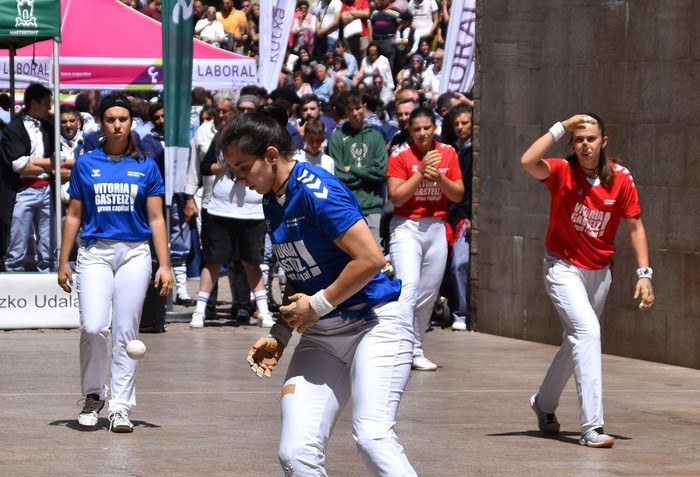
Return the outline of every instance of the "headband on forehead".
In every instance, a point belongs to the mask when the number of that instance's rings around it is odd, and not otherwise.
[[[107,110],[113,107],[123,107],[129,111],[130,116],[133,116],[133,109],[129,100],[124,96],[120,94],[111,94],[102,99],[100,106],[100,116],[102,117]]]
[[[257,108],[260,101],[258,97],[254,95],[247,94],[239,97],[236,103],[236,107],[245,102],[249,102],[255,104]]]

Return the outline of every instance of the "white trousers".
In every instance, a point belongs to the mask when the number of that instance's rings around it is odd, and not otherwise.
[[[611,283],[611,275],[609,267],[599,270],[587,270],[579,268],[546,252],[544,262],[544,274],[547,290],[559,314],[563,328],[563,342],[560,349],[553,359],[538,393],[538,405],[545,413],[553,413],[558,406],[561,394],[572,374],[575,378],[580,408],[582,434],[591,429],[603,426],[601,341],[599,321]]]
[[[361,318],[345,320],[339,317],[321,320],[303,334],[292,356],[283,388],[281,401],[282,425],[279,458],[286,476],[327,476],[325,465],[325,453],[330,435],[345,405],[352,395],[352,411],[353,433],[360,455],[371,476],[394,477],[417,476],[408,461],[394,429],[398,407],[410,373],[412,342],[412,332],[399,317],[405,313],[399,302],[391,302],[374,308],[375,319],[367,321]]]
[[[446,266],[448,251],[445,223],[442,219],[409,219],[394,217],[390,225],[391,236],[390,247],[391,260],[398,278],[403,282],[400,300],[408,310],[413,310],[412,323],[415,341],[413,357],[423,356],[422,342],[429,326],[434,304],[438,296]]]
[[[80,321],[80,358],[82,395],[97,393],[105,400],[108,389],[105,385],[109,358],[108,347],[108,335],[111,323],[112,339],[111,394],[108,409],[110,414],[125,409],[129,414],[135,405],[135,376],[138,363],[127,356],[125,347],[128,342],[138,338],[139,322],[147,288],[150,282],[151,270],[151,257],[148,242],[123,242],[100,240],[88,247],[79,249],[76,268],[77,276],[76,280],[79,297]]]

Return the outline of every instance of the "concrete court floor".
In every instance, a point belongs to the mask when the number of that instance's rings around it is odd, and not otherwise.
[[[106,411],[102,412],[97,431],[84,431],[77,427],[79,384],[78,330],[25,330],[0,332],[0,476],[218,476],[263,477],[282,475],[275,453],[279,434],[279,393],[289,356],[285,356],[270,380],[256,378],[245,363],[245,353],[263,331],[254,326],[233,327],[226,319],[207,321],[204,329],[190,330],[186,323],[170,323],[166,334],[141,334],[149,350],[139,365],[134,434],[107,433]],[[528,398],[537,389],[556,347],[488,335],[437,329],[427,334],[425,345],[428,356],[442,366],[435,372],[413,372],[399,411],[397,432],[419,476],[700,476],[700,371],[607,355],[603,359],[607,431],[618,439],[613,449],[589,449],[578,445],[578,407],[573,382],[566,388],[558,413],[563,433],[557,438],[544,438],[538,431]],[[367,475],[354,447],[347,408],[333,434],[326,458],[330,476],[351,477]]]

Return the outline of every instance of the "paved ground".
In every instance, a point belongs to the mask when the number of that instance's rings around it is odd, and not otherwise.
[[[133,434],[109,434],[104,412],[96,431],[83,431],[77,427],[79,384],[77,330],[21,331],[0,332],[0,476],[219,476],[264,477],[282,475],[275,455],[279,429],[279,391],[289,357],[285,357],[271,380],[254,377],[245,363],[246,352],[262,331],[254,326],[232,327],[229,320],[208,321],[204,330],[190,330],[186,323],[170,323],[166,334],[142,334],[149,351],[140,363],[137,388],[138,406],[132,417],[136,426]],[[607,431],[618,438],[614,449],[589,449],[578,445],[578,408],[573,384],[566,389],[558,414],[564,432],[557,438],[545,438],[536,431],[536,421],[528,403],[555,351],[555,347],[476,333],[436,330],[427,334],[425,346],[429,357],[442,366],[437,372],[413,372],[399,412],[397,431],[419,476],[700,476],[700,371],[696,370],[604,355],[604,383]],[[328,469],[333,477],[354,477],[366,474],[353,446],[347,409],[334,434],[328,453]]]

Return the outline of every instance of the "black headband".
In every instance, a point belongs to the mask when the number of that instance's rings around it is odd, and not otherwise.
[[[104,98],[101,102],[100,107],[100,117],[104,116],[105,111],[113,107],[123,107],[129,111],[130,116],[133,116],[133,109],[129,100],[124,96],[120,94],[110,94]]]

